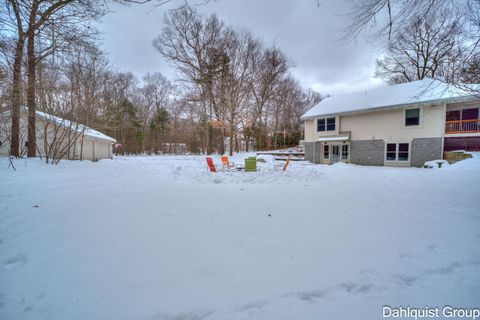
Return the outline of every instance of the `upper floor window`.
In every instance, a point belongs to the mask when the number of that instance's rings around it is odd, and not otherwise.
[[[335,131],[336,127],[336,124],[335,117],[331,117],[329,118],[325,118],[317,119],[317,132],[328,131]]]
[[[333,117],[331,118],[327,118],[327,131],[335,131],[335,127],[336,123],[335,122],[335,118]]]
[[[406,109],[405,112],[405,126],[415,126],[419,125],[420,121],[420,109],[418,108],[414,108],[416,109]]]
[[[322,119],[317,119],[317,130],[318,132],[323,131],[327,130],[326,129],[326,119],[324,118]]]

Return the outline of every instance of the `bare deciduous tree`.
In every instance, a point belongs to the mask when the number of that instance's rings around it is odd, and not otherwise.
[[[447,12],[430,13],[426,16],[415,16],[412,21],[397,33],[389,44],[383,57],[377,61],[376,75],[385,80],[391,83],[399,83],[420,80],[427,77],[448,80],[453,80],[454,76],[451,72],[455,70],[455,66],[461,59],[463,55],[465,39],[462,25],[458,16],[452,19]]]

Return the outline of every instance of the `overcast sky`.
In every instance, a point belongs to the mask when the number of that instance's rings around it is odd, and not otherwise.
[[[292,71],[305,88],[312,88],[323,94],[339,94],[357,91],[385,85],[381,80],[374,78],[374,64],[382,49],[360,39],[355,43],[346,43],[339,41],[345,26],[349,22],[346,13],[350,10],[351,0],[320,0],[319,6],[316,0],[219,0],[208,4],[197,6],[198,10],[205,13],[215,12],[225,22],[236,27],[249,29],[252,33],[270,43],[274,41],[297,65]],[[165,11],[181,3],[174,1],[152,10],[152,5],[118,6],[112,7],[113,13],[108,14],[103,20],[102,26],[104,33],[103,47],[116,67],[122,71],[130,71],[140,78],[147,72],[160,71],[169,79],[174,80],[173,68],[152,48],[152,41],[160,32]]]

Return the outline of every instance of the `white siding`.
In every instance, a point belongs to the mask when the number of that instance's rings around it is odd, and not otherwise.
[[[80,137],[73,134],[74,130],[62,127],[52,122],[37,118],[36,125],[36,132],[37,154],[45,158],[46,152],[57,136],[57,141],[65,141],[57,145],[66,152],[63,159],[80,159],[81,146]],[[111,150],[112,146],[111,142],[106,142],[102,140],[97,141],[89,137],[85,137],[83,147],[83,155],[82,159],[95,161],[100,159],[111,158],[112,154]],[[2,144],[0,147],[0,156],[7,156],[10,151],[10,145],[9,141],[11,124],[11,116],[4,114],[0,116],[0,140]],[[22,111],[20,121],[20,149],[21,155],[26,155],[26,148],[25,144],[27,140],[28,124],[26,115]],[[78,139],[77,143],[73,143],[73,139]],[[66,148],[70,143],[71,149]],[[62,136],[67,138],[61,139]]]

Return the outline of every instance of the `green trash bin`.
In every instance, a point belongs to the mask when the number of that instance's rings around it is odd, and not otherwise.
[[[245,159],[245,171],[248,172],[252,172],[256,171],[256,167],[257,163],[256,157],[250,157]]]

